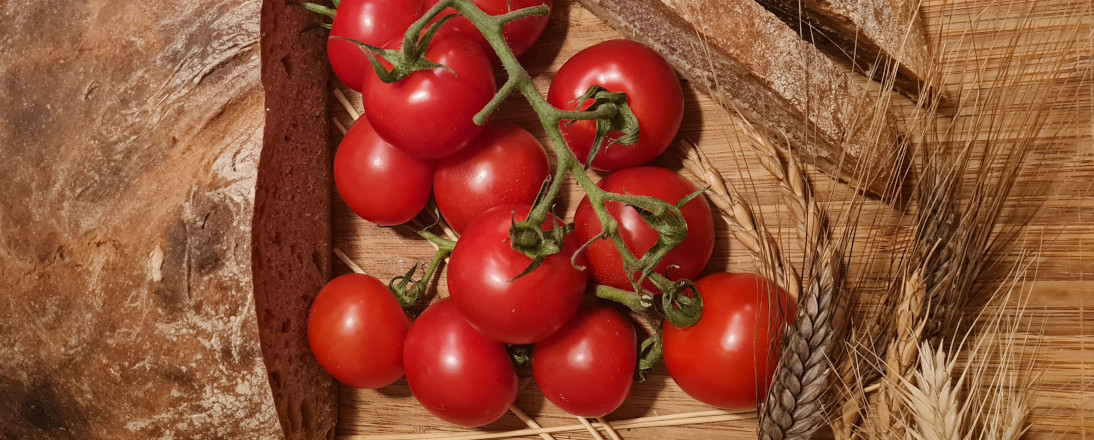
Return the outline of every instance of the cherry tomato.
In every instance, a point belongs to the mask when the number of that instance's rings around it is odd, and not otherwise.
[[[321,366],[337,380],[351,387],[373,389],[389,385],[403,376],[403,344],[410,326],[409,320],[397,300],[384,283],[370,276],[358,274],[346,274],[331,280],[317,295],[310,309],[307,324],[307,336],[313,354]]]
[[[491,99],[496,91],[496,85],[490,61],[481,46],[463,34],[454,34],[441,38],[433,38],[425,54],[426,59],[447,67],[418,71],[394,83],[384,83],[375,75],[366,76],[362,98],[367,118],[382,138],[411,155],[421,159],[439,158],[453,154],[465,146],[482,131],[483,127],[474,123],[472,119]]]
[[[518,389],[517,376],[504,345],[487,339],[467,324],[452,301],[445,299],[430,306],[416,319],[407,336],[404,351],[407,381],[412,393],[422,406],[436,416],[451,423],[467,426],[477,426],[490,423],[501,417],[515,401]]]
[[[338,192],[349,208],[362,218],[379,225],[393,225],[405,223],[415,217],[429,201],[435,165],[431,162],[416,159],[387,143],[373,130],[366,119],[362,118],[353,124],[339,145],[334,162],[334,178]]]
[[[752,274],[716,273],[696,281],[696,286],[703,298],[704,308],[700,321],[694,326],[681,330],[667,323],[663,329],[663,351],[665,364],[669,374],[682,390],[695,399],[713,406],[729,410],[753,410],[764,396],[778,361],[780,342],[783,330],[793,319],[796,308],[786,292],[770,281]]]
[[[707,201],[702,197],[697,197],[683,206],[681,210],[688,228],[687,236],[684,241],[671,250],[656,267],[654,271],[672,279],[686,278],[692,279],[699,275],[705,267],[713,251],[714,229],[712,214]],[[667,169],[655,167],[639,167],[618,171],[609,175],[599,182],[598,186],[607,191],[620,194],[649,196],[675,204],[681,199],[697,190],[688,180],[677,173]],[[656,243],[658,235],[634,208],[618,202],[607,202],[606,208],[610,216],[616,220],[623,242],[635,256],[641,258]],[[590,276],[598,283],[626,290],[634,290],[623,268],[623,261],[611,240],[597,240],[584,251],[589,263]],[[575,233],[583,243],[599,235],[603,230],[587,197],[579,203],[574,219]],[[654,285],[647,281],[642,287],[656,292]]]
[[[506,24],[503,29],[503,37],[515,55],[519,56],[525,53],[539,38],[548,24],[548,15],[528,17],[513,21]],[[494,16],[521,9],[543,5],[552,8],[553,0],[474,0],[475,5],[488,14]],[[470,21],[463,17],[459,17],[449,20],[445,25],[453,30],[471,35],[486,49],[494,62],[498,62],[497,56],[489,46],[482,34]],[[437,4],[440,0],[427,0],[428,8]]]
[[[334,74],[347,86],[357,91],[361,92],[365,76],[374,71],[362,49],[352,42],[340,38],[345,38],[380,47],[396,39],[401,39],[411,24],[422,16],[427,8],[423,0],[344,0],[338,5],[327,45],[327,52]]]
[[[561,252],[547,257],[534,271],[517,278],[533,260],[511,248],[509,234],[511,222],[526,219],[531,207],[525,205],[506,205],[490,209],[473,220],[459,240],[449,260],[447,282],[449,294],[470,324],[491,339],[508,344],[529,344],[545,339],[564,325],[579,307],[586,285],[586,273],[571,266],[571,258],[579,245],[570,233],[564,240]],[[552,217],[544,222],[543,231],[552,229]],[[579,255],[578,264],[583,262]]]
[[[637,338],[633,325],[629,319],[614,308],[604,305],[596,305],[581,308],[567,324],[547,339],[535,344],[532,362],[533,374],[538,386],[548,400],[568,413],[581,417],[601,417],[617,409],[622,405],[630,391],[637,360]]]
[[[592,85],[600,85],[609,91],[626,93],[628,105],[638,120],[640,128],[639,141],[632,145],[610,144],[606,141],[594,160],[593,168],[610,171],[646,164],[664,152],[676,136],[683,118],[683,95],[680,81],[665,60],[651,49],[639,43],[626,40],[611,40],[594,45],[581,51],[565,62],[552,81],[547,98],[549,103],[560,109],[577,110],[575,100],[584,94]],[[583,164],[587,158],[593,145],[596,126],[595,121],[564,121],[559,124],[568,146]],[[609,133],[608,139],[618,139],[621,133]]]
[[[442,159],[438,164],[434,178],[434,198],[443,217],[456,232],[461,233],[474,217],[492,207],[513,204],[533,204],[549,172],[548,158],[542,146],[531,133],[515,125],[490,125],[469,146],[452,156]]]

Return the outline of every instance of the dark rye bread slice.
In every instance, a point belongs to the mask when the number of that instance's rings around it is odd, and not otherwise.
[[[20,2],[0,2],[0,97],[0,348],[0,439],[284,439],[268,373],[297,367],[278,364],[299,359],[278,355],[263,361],[263,352],[295,353],[298,348],[260,347],[260,324],[271,320],[257,315],[252,278],[252,223],[259,175],[266,110],[260,71],[260,0],[127,2],[47,2],[28,7]],[[320,91],[296,103],[318,127],[285,132],[317,133],[314,139],[292,134],[295,148],[316,164],[279,167],[283,177],[306,180],[282,194],[312,191],[299,201],[300,214],[293,218],[295,228],[328,228],[321,195],[330,188],[321,171],[329,169],[322,154],[308,151],[326,149],[326,129],[320,113],[325,93]],[[299,391],[324,379],[317,373],[310,383],[283,375],[276,396],[316,394],[322,398],[296,399],[287,416],[289,438],[320,438],[330,436],[334,410],[330,381],[314,391]],[[316,62],[291,57],[282,63],[295,76],[326,75]],[[284,45],[299,37],[303,24],[299,16],[281,31]],[[312,250],[268,258],[312,264]],[[299,47],[321,51],[321,41]],[[330,406],[300,407],[318,400]],[[284,297],[277,300],[295,304],[300,298]],[[305,237],[283,235],[285,243]],[[314,286],[297,286],[299,296]],[[282,331],[280,324],[261,333]]]
[[[929,85],[938,81],[930,72],[934,63],[925,30],[918,13],[919,1],[906,0],[755,0],[776,15],[833,59],[879,81],[885,81],[892,74],[894,89],[913,99],[938,94],[937,88]],[[892,66],[898,66],[893,76]]]
[[[891,114],[875,111],[875,96],[861,90],[861,80],[820,53],[779,19],[752,0],[580,0],[581,4],[630,38],[648,45],[662,54],[684,78],[725,107],[737,111],[779,142],[785,137],[801,160],[850,185],[882,198],[894,197],[902,171],[901,147]]]
[[[333,438],[337,411],[337,383],[318,365],[309,349],[306,336],[306,316],[312,300],[331,276],[332,235],[331,204],[333,182],[327,106],[329,69],[325,57],[325,33],[307,29],[315,23],[314,15],[284,0],[263,0],[262,5],[262,83],[265,89],[266,109],[265,127],[256,185],[253,231],[253,268],[254,294],[264,358],[282,427],[288,439]]]

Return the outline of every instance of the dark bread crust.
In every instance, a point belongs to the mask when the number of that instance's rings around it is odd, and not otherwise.
[[[324,32],[305,30],[316,22],[314,15],[283,0],[264,0],[262,4],[262,82],[265,90],[266,106],[265,130],[256,186],[253,228],[253,270],[255,305],[258,317],[263,354],[281,425],[287,439],[308,439],[333,438],[337,412],[337,384],[315,361],[309,350],[306,337],[306,315],[313,298],[331,276],[331,224],[332,160],[328,140],[327,100],[329,71],[326,64]]]
[[[579,0],[582,5],[629,37],[655,49],[686,79],[728,109],[738,111],[755,125],[781,140],[784,135],[802,162],[814,165],[828,174],[868,193],[885,198],[894,197],[901,168],[893,165],[903,156],[892,116],[883,113],[871,123],[864,115],[875,115],[873,98],[858,89],[859,84],[850,72],[834,63],[798,37],[795,32],[752,0]]]
[[[893,79],[893,89],[916,101],[921,95],[937,93],[929,86],[930,70],[933,63],[926,33],[918,14],[918,2],[879,0],[864,2],[860,0],[756,0],[834,60],[851,68],[857,72],[870,75],[877,81],[886,81],[891,74],[893,66],[898,66]]]

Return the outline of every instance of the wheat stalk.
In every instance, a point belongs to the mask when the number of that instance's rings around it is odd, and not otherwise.
[[[965,348],[963,342],[948,350],[937,348],[927,340],[922,341],[917,367],[911,380],[905,381],[902,399],[911,410],[912,420],[908,428],[909,437],[918,440],[981,438],[995,440],[1016,440],[1026,431],[1029,412],[1028,393],[1029,376],[1022,373],[1032,371],[1033,359],[1023,367],[1015,354],[1016,336],[1021,330],[1019,326],[1028,296],[1028,288],[1024,284],[1032,257],[1020,258],[1004,282],[992,296],[996,312],[982,314],[970,328],[979,330],[970,348]],[[1003,315],[1003,307],[1010,303],[1016,292],[1022,300],[1018,306],[1018,314],[1008,326]],[[961,351],[967,351],[967,361],[961,369],[955,383],[957,356]]]
[[[908,316],[909,304],[922,303],[915,315],[922,328],[916,337],[909,337],[907,319],[889,320],[855,333],[874,343],[853,343],[852,355],[841,367],[841,377],[846,384],[839,418],[832,423],[838,439],[853,438],[859,416],[868,416],[859,426],[861,435],[886,438],[903,427],[907,402],[898,381],[908,377],[905,361],[924,342],[933,343],[934,350],[961,330],[961,315],[974,306],[979,293],[990,285],[985,277],[998,263],[1006,246],[1029,220],[1028,216],[1002,222],[1012,206],[1008,201],[1012,193],[1021,189],[1019,177],[1048,116],[1048,109],[1039,103],[1023,103],[1022,96],[1035,96],[1048,103],[1065,88],[1052,89],[1055,72],[1063,71],[1064,56],[1049,60],[1043,82],[1018,83],[1033,68],[1016,61],[1018,46],[1044,54],[1068,53],[1078,39],[1064,34],[1076,30],[1075,24],[1058,26],[1060,39],[1047,38],[1048,43],[1019,44],[1025,30],[1033,28],[1031,14],[1026,13],[1010,36],[991,41],[1001,52],[998,75],[988,80],[983,63],[967,73],[975,78],[972,85],[978,89],[964,91],[954,121],[939,120],[936,107],[920,108],[907,123],[907,130],[921,147],[922,167],[915,189],[918,202],[913,216],[915,235],[896,271],[903,273],[920,271],[926,298],[920,302],[921,289],[913,297],[907,284],[918,284],[917,276],[900,276],[888,292],[888,300],[876,316]],[[1019,415],[1029,408],[1019,392],[1005,399],[994,394],[1007,410],[993,413]],[[1022,432],[1021,424],[989,423],[1000,436]],[[967,60],[972,58],[960,46],[951,48],[954,59]],[[880,392],[867,398],[866,388],[875,388]],[[979,17],[973,19],[969,30],[977,28]]]

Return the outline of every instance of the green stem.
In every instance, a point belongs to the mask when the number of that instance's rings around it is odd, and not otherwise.
[[[595,289],[595,295],[599,298],[615,302],[623,305],[635,312],[640,313],[650,308],[653,303],[652,297],[647,294],[640,294],[605,285],[597,285]]]
[[[422,278],[416,281],[412,279],[417,267],[412,268],[407,274],[393,279],[389,284],[389,288],[400,302],[403,308],[408,310],[415,307],[424,294],[440,265],[454,249],[456,242],[423,230],[418,232],[419,235],[437,245],[438,248]]]

